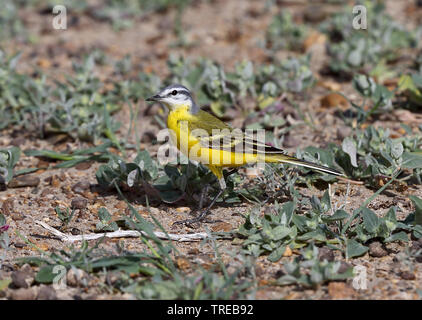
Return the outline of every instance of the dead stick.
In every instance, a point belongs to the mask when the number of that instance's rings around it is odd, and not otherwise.
[[[87,240],[95,240],[104,237],[111,238],[134,237],[139,237],[143,235],[148,235],[142,231],[141,232],[134,230],[118,230],[113,232],[99,233],[94,233],[82,235],[70,235],[63,233],[56,229],[43,222],[39,221],[34,222],[46,229],[51,233],[58,237],[61,241],[70,242],[80,241]],[[163,232],[154,232],[155,236],[161,239],[179,241],[179,242],[198,241],[206,238],[209,236],[205,233],[181,234],[168,234],[168,236]]]

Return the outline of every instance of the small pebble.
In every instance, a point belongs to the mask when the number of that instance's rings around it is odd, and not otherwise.
[[[23,175],[25,176],[19,176],[11,180],[8,185],[9,188],[31,187],[37,187],[40,182],[40,178],[28,175]]]
[[[87,199],[80,197],[72,199],[71,204],[71,208],[74,209],[84,209],[86,208],[88,203]]]
[[[75,287],[82,286],[86,286],[88,278],[88,277],[87,273],[83,270],[81,269],[71,268],[67,273],[66,279],[69,286]]]
[[[318,254],[318,258],[321,262],[322,261],[326,260],[330,262],[334,261],[335,258],[333,250],[330,249],[326,247],[321,247],[323,248],[319,248]]]
[[[36,299],[39,300],[57,300],[57,297],[55,289],[51,286],[48,286],[42,285],[39,290]]]
[[[415,274],[411,272],[407,271],[402,271],[400,274],[401,278],[405,280],[415,280],[416,278]]]
[[[11,300],[34,300],[36,297],[36,292],[34,288],[22,288],[14,290],[13,289],[10,293],[10,296],[9,296]]]
[[[32,281],[32,279],[28,279],[29,277],[29,275],[22,271],[15,271],[11,274],[12,284],[15,288],[28,288],[29,286],[27,279]]]
[[[372,242],[369,246],[369,255],[373,257],[383,257],[387,255],[388,255],[388,251],[383,247],[382,243],[375,241],[376,242]]]
[[[90,183],[87,181],[81,181],[72,186],[72,191],[79,194],[83,194],[86,191],[90,189]]]

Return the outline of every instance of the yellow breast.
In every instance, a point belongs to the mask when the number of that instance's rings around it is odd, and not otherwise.
[[[170,137],[173,143],[176,145],[179,150],[187,156],[189,155],[189,151],[191,147],[199,143],[200,142],[189,134],[189,121],[192,121],[191,116],[188,110],[188,106],[184,107],[179,107],[175,110],[170,111],[167,121],[167,125],[170,132]]]
[[[217,147],[210,148],[202,146],[196,135],[191,133],[189,129],[192,123],[196,122],[195,116],[190,113],[188,107],[178,107],[177,109],[170,111],[167,121],[168,128],[170,132],[170,137],[172,141],[182,153],[186,155],[189,159],[197,161],[209,166],[224,167],[232,167],[241,166],[247,163],[256,161],[257,156],[252,154],[237,153],[223,150]],[[210,119],[207,119],[204,115],[209,115],[204,112],[202,115],[205,123],[209,125]]]

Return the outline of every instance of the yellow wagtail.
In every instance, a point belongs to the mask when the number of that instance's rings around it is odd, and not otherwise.
[[[182,85],[174,84],[165,88],[155,95],[145,100],[159,102],[166,106],[169,110],[167,125],[170,131],[170,137],[180,151],[190,159],[200,162],[207,166],[217,178],[221,189],[206,209],[194,219],[185,220],[177,223],[191,223],[201,221],[227,186],[223,175],[223,168],[236,167],[251,163],[285,163],[297,165],[339,176],[345,175],[334,169],[305,161],[288,155],[281,149],[266,144],[239,129],[234,129],[212,115],[200,109],[193,99],[189,90]],[[202,206],[202,197],[199,205]]]

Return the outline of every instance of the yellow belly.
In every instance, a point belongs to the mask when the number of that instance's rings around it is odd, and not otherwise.
[[[169,113],[167,124],[170,131],[170,137],[172,141],[182,153],[188,157],[191,160],[197,161],[207,166],[222,167],[236,167],[245,165],[247,163],[252,163],[257,161],[257,155],[251,154],[237,153],[218,149],[204,148],[200,143],[196,136],[190,134],[188,127],[189,121],[189,116],[185,109],[179,107],[178,109]]]

